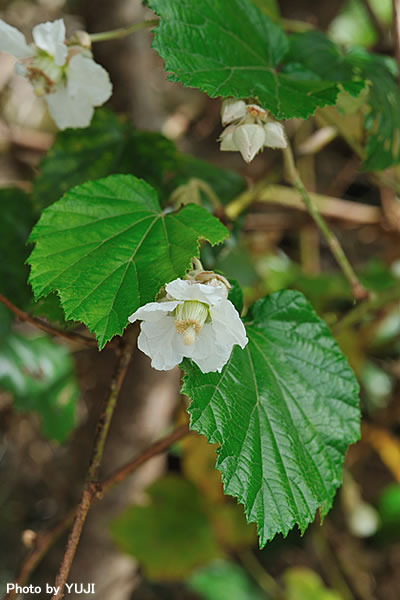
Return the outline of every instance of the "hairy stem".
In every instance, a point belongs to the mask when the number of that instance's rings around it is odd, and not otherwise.
[[[97,498],[101,498],[110,490],[127,479],[131,474],[150,459],[166,451],[175,442],[181,439],[190,433],[188,425],[182,425],[173,430],[173,431],[151,445],[141,453],[130,461],[118,469],[112,474],[97,485]],[[49,531],[38,535],[33,549],[27,557],[21,567],[14,583],[22,587],[25,584],[36,567],[52,546],[57,540],[68,528],[71,524],[79,507],[76,507],[66,515],[62,521]],[[13,600],[17,594],[13,589],[9,594],[5,596],[4,600]]]
[[[89,35],[91,42],[98,42],[112,40],[116,39],[120,39],[138,31],[156,26],[159,22],[158,18],[153,20],[146,20],[126,27],[120,28],[114,30],[92,34]]]
[[[351,287],[353,296],[359,301],[368,297],[368,292],[361,284],[342,248],[339,241],[335,235],[329,228],[325,220],[319,212],[315,203],[305,188],[295,165],[293,154],[289,143],[287,147],[283,150],[288,176],[291,182],[300,194],[309,213],[325,238],[331,250]]]
[[[64,587],[68,577],[86,518],[92,504],[98,493],[99,487],[97,477],[104,451],[105,444],[112,418],[123,382],[126,376],[136,339],[131,329],[127,334],[127,341],[123,340],[121,343],[120,354],[111,383],[108,395],[103,405],[102,411],[97,423],[94,445],[92,454],[80,503],[76,512],[72,528],[68,538],[64,556],[56,578],[55,586],[58,591],[53,594],[52,600],[59,600],[63,597]]]
[[[63,338],[67,340],[86,344],[87,345],[97,347],[97,344],[94,338],[90,338],[77,332],[69,332],[58,329],[50,325],[43,320],[32,316],[17,307],[4,296],[0,293],[0,302],[8,309],[18,317],[21,321],[26,322],[43,331],[49,334]]]

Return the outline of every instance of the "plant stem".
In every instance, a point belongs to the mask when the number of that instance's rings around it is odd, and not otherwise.
[[[344,316],[337,324],[332,327],[332,331],[336,335],[346,328],[362,320],[368,313],[381,308],[388,303],[398,301],[400,300],[400,287],[395,287],[384,291],[378,295],[372,295],[372,297],[358,305]]]
[[[172,432],[153,444],[136,458],[122,466],[105,479],[99,484],[99,494],[102,495],[106,493],[115,486],[123,481],[135,470],[151,458],[167,450],[170,445],[186,436],[190,433],[189,426],[186,424],[178,427],[172,431]]]
[[[314,202],[305,188],[296,168],[292,151],[288,142],[288,146],[283,150],[288,176],[291,182],[301,196],[308,211],[325,238],[331,250],[351,287],[353,296],[359,301],[368,297],[368,291],[363,287],[354,271],[343,250],[336,236],[330,230],[325,220],[319,212]]]
[[[393,14],[393,36],[395,48],[395,56],[398,68],[398,84],[400,88],[400,23],[399,16],[400,18],[399,11],[399,0],[392,0]]]
[[[372,4],[371,6],[370,0],[362,0],[365,9],[368,14],[370,20],[380,40],[384,40],[386,36],[386,32],[384,26],[381,22],[373,9]],[[392,1],[396,2],[399,0],[394,0]]]
[[[92,34],[89,35],[90,40],[92,43],[117,39],[120,39],[138,31],[156,26],[160,20],[154,19],[152,20],[146,20],[126,27],[120,28],[114,30]]]
[[[238,556],[243,565],[257,583],[261,589],[263,589],[272,600],[283,600],[285,597],[283,591],[272,576],[267,572],[257,559],[254,554],[250,549],[239,551]]]
[[[42,319],[36,318],[21,310],[11,302],[4,296],[0,293],[0,302],[8,309],[18,317],[21,321],[26,322],[43,331],[51,335],[54,335],[70,341],[83,343],[90,346],[97,347],[96,340],[76,332],[69,332],[58,329],[48,324],[44,321]]]
[[[112,474],[97,485],[98,490],[96,498],[101,498],[115,486],[123,482],[130,475],[142,465],[152,458],[166,451],[171,444],[181,439],[190,433],[188,425],[182,425],[173,430],[173,431],[154,443],[133,459],[118,469]],[[49,531],[43,534],[38,535],[34,548],[24,561],[16,578],[15,583],[20,586],[24,585],[33,571],[51,547],[56,541],[68,528],[72,522],[79,507],[76,507],[66,515],[62,521]],[[5,596],[4,600],[13,600],[17,594],[13,589],[9,594]]]
[[[92,454],[80,503],[78,507],[67,543],[64,556],[56,578],[55,586],[58,591],[53,594],[52,600],[59,600],[63,597],[64,587],[68,577],[87,515],[95,498],[98,494],[99,488],[97,477],[103,454],[107,436],[120,391],[126,375],[136,340],[136,329],[133,337],[132,330],[127,332],[127,341],[121,340],[120,354],[111,383],[109,393],[103,405],[102,411],[97,423],[94,445]]]
[[[362,147],[352,136],[341,123],[339,114],[336,118],[334,111],[331,109],[319,109],[317,116],[320,120],[336,127],[340,135],[354,152],[361,160],[365,160],[365,153]],[[390,188],[396,192],[396,194],[400,196],[400,185],[396,180],[389,176],[384,172],[372,172],[368,174],[371,180],[372,180],[378,185],[384,185]]]

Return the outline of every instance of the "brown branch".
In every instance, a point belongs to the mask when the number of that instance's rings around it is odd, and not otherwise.
[[[395,56],[398,68],[398,84],[400,88],[400,32],[399,9],[399,0],[392,0],[393,12],[393,34],[395,49]]]
[[[72,528],[68,538],[64,556],[57,575],[55,584],[56,592],[52,595],[52,600],[59,600],[63,597],[65,584],[67,580],[86,519],[92,504],[98,494],[99,486],[97,479],[98,472],[101,462],[110,425],[122,385],[125,379],[136,340],[137,332],[136,328],[127,333],[127,340],[121,339],[120,354],[111,383],[109,392],[104,402],[102,411],[97,423],[94,445],[92,454],[80,503],[76,512]]]
[[[123,481],[135,470],[154,456],[163,452],[173,443],[181,439],[189,433],[190,433],[189,426],[186,424],[178,427],[169,434],[153,444],[136,458],[121,467],[104,480],[103,480],[99,486],[99,494],[102,495],[108,492],[112,488]]]
[[[151,445],[136,457],[121,467],[108,477],[98,484],[96,498],[101,498],[116,485],[120,484],[124,481],[136,470],[146,462],[157,455],[166,451],[171,444],[181,439],[190,433],[188,425],[182,425],[173,430],[173,431]],[[66,531],[72,522],[79,507],[76,507],[68,513],[60,523],[46,533],[38,535],[33,550],[27,557],[21,567],[15,581],[16,585],[23,586],[27,581],[33,571],[59,537]],[[4,597],[4,600],[13,600],[17,594],[13,589],[9,594]]]
[[[21,321],[26,322],[43,331],[49,334],[63,338],[69,341],[78,342],[91,346],[98,347],[95,338],[90,338],[77,332],[68,332],[54,327],[45,322],[44,320],[34,317],[23,311],[16,306],[0,293],[0,302],[20,319]]]

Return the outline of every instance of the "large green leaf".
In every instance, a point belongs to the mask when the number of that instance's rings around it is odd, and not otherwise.
[[[340,80],[356,77],[370,81],[369,91],[366,102],[368,107],[364,123],[369,135],[366,147],[366,154],[363,166],[363,170],[374,170],[383,169],[400,162],[400,95],[396,78],[396,67],[393,59],[380,55],[372,54],[361,48],[354,48],[345,53],[340,51],[338,47],[320,32],[312,31],[293,35],[290,39],[291,48],[286,60],[302,65],[323,79],[328,72],[332,78]]]
[[[157,481],[147,490],[150,502],[144,506],[133,506],[129,508],[114,521],[111,528],[114,539],[121,549],[137,558],[145,570],[148,577],[155,579],[180,579],[196,568],[214,559],[221,554],[207,514],[207,505],[193,484],[177,476],[168,476]]]
[[[17,410],[37,412],[41,418],[43,434],[49,438],[62,442],[74,426],[75,418],[75,408],[78,395],[78,388],[70,355],[67,349],[55,343],[47,337],[28,338],[11,332],[0,343],[0,387],[12,393],[14,397],[14,404]]]
[[[280,26],[274,23],[249,0],[150,0],[149,5],[162,18],[155,31],[154,47],[165,62],[165,69],[170,73],[169,79],[190,87],[197,87],[212,97],[216,96],[242,98],[254,97],[265,108],[279,119],[295,117],[307,118],[318,106],[335,105],[339,87],[329,72],[325,81],[314,78],[300,78],[293,74],[280,72],[280,64],[288,49],[288,41]]]
[[[189,204],[177,212],[161,212],[155,190],[145,182],[129,175],[116,175],[75,187],[60,200],[46,209],[30,235],[36,245],[29,259],[31,267],[30,281],[37,299],[57,290],[67,318],[82,322],[96,334],[100,349],[115,335],[121,335],[128,322],[128,316],[140,306],[154,299],[161,286],[179,276],[183,276],[190,263],[191,258],[199,254],[198,239],[206,239],[213,245],[223,241],[229,232],[218,220],[200,206]]]
[[[185,377],[183,391],[190,399],[191,428],[207,436],[211,443],[219,443],[217,468],[221,471],[225,492],[236,497],[244,506],[248,521],[257,523],[261,547],[279,531],[285,535],[297,523],[303,532],[320,506],[324,515],[330,507],[336,490],[340,483],[342,465],[347,446],[359,438],[358,386],[354,375],[324,322],[318,318],[302,294],[291,290],[275,293],[255,303],[247,324],[248,346],[242,351],[237,345],[221,374],[213,373],[204,374],[189,360],[184,360]]]
[[[38,208],[43,208],[56,201],[69,189],[88,180],[100,178],[118,172],[118,166],[123,154],[125,142],[125,128],[122,122],[110,111],[106,109],[96,111],[89,127],[82,129],[67,129],[57,134],[55,141],[39,165],[39,171],[34,181],[33,194],[35,203]]]
[[[25,264],[29,251],[26,244],[30,231],[35,221],[30,198],[24,191],[14,188],[2,188],[0,192],[0,209],[1,213],[0,224],[0,292],[20,307],[25,307],[31,298],[31,292],[27,285],[28,268]]]
[[[177,152],[174,144],[159,133],[136,130],[129,122],[123,122],[109,110],[101,109],[96,112],[89,127],[84,129],[68,129],[58,133],[55,142],[41,162],[38,174],[34,181],[34,198],[37,206],[43,208],[58,200],[66,191],[77,185],[112,174],[131,174],[144,179],[157,190],[161,202],[165,202],[176,187],[185,183],[192,178],[202,179],[208,183],[222,202],[228,202],[238,195],[245,187],[244,179],[234,172],[220,168],[194,157]]]

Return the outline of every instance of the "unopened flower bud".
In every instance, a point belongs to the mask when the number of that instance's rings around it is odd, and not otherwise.
[[[263,126],[258,124],[244,124],[237,127],[232,138],[236,147],[240,152],[244,160],[249,163],[263,147],[265,144],[265,132]]]
[[[222,101],[221,114],[221,121],[224,126],[242,118],[246,115],[246,103],[242,100],[237,100],[233,98],[229,98]]]
[[[285,132],[283,126],[279,123],[273,121],[269,121],[264,125],[265,137],[265,145],[272,148],[287,148],[287,140],[285,136]]]

